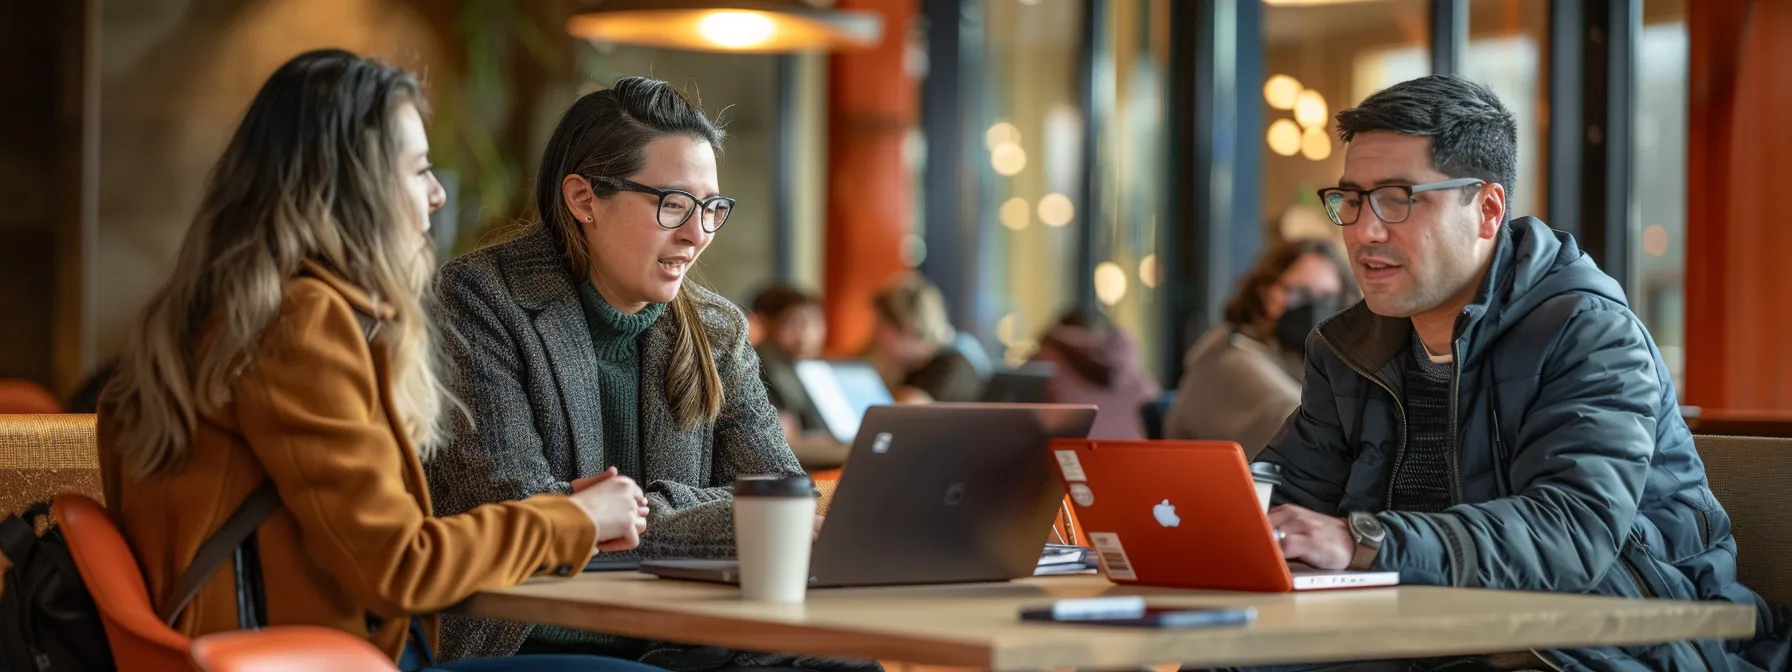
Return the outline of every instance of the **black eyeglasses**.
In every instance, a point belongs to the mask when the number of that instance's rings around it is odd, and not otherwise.
[[[612,191],[630,191],[658,196],[657,224],[668,231],[678,229],[690,219],[692,213],[701,210],[700,225],[705,232],[713,234],[724,225],[736,201],[732,198],[717,196],[701,199],[685,191],[654,188],[622,178],[610,177],[587,177],[596,192],[601,185]]]
[[[1338,226],[1348,226],[1356,223],[1362,211],[1362,204],[1365,196],[1376,215],[1384,223],[1400,223],[1406,221],[1411,213],[1411,206],[1416,202],[1414,195],[1418,193],[1485,185],[1486,181],[1476,178],[1457,178],[1448,180],[1416,185],[1387,185],[1364,191],[1352,188],[1335,187],[1318,190],[1318,194],[1328,217]]]

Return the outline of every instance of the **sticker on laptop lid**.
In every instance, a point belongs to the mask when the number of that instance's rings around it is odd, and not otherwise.
[[[1092,490],[1085,483],[1072,483],[1069,488],[1070,495],[1075,504],[1082,507],[1088,507],[1092,506],[1094,502],[1094,498]]]
[[[1117,534],[1108,532],[1089,532],[1088,536],[1097,551],[1102,565],[1108,577],[1114,580],[1138,580]]]
[[[1064,478],[1068,482],[1084,482],[1088,480],[1075,450],[1056,450],[1054,454],[1063,474]]]

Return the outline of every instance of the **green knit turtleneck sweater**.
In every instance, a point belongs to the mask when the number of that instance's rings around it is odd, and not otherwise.
[[[640,337],[666,310],[666,304],[650,304],[635,314],[624,313],[610,305],[596,290],[589,280],[584,280],[578,288],[597,359],[598,378],[595,382],[598,387],[602,421],[603,453],[621,474],[645,485],[643,452],[640,425],[638,342]]]

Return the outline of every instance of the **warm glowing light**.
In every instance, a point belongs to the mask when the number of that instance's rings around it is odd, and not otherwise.
[[[1293,121],[1286,119],[1278,119],[1270,125],[1267,135],[1267,141],[1270,148],[1274,153],[1283,156],[1293,156],[1300,151],[1301,139],[1301,132],[1299,128]]]
[[[1313,161],[1322,161],[1329,157],[1332,151],[1331,139],[1323,127],[1308,128],[1302,135],[1300,146],[1302,155]]]
[[[1127,279],[1126,274],[1119,265],[1113,262],[1102,262],[1094,269],[1094,286],[1097,299],[1105,305],[1112,306],[1118,303],[1124,296],[1127,290]]]
[[[991,150],[991,165],[998,174],[1005,176],[1013,176],[1020,173],[1027,166],[1027,153],[1017,144],[1013,142],[1005,142],[998,145]]]
[[[1057,227],[1065,226],[1074,218],[1075,212],[1074,204],[1068,196],[1060,193],[1050,193],[1040,199],[1037,206],[1037,214],[1040,220],[1048,226]]]
[[[924,239],[919,235],[911,233],[903,237],[899,251],[899,257],[907,268],[918,268],[924,261],[927,255],[927,247]]]
[[[996,337],[999,343],[1005,345],[1011,345],[1014,340],[1014,333],[1015,315],[1011,313],[999,319],[995,327]]]
[[[771,18],[760,12],[746,11],[715,11],[701,18],[696,25],[697,33],[717,46],[730,49],[744,49],[756,47],[770,40],[775,32],[775,25]]]
[[[1013,197],[1004,202],[999,209],[999,220],[1004,227],[1014,231],[1023,230],[1030,223],[1031,213],[1031,207],[1025,199],[1020,197]]]
[[[987,148],[992,150],[1005,143],[1018,144],[1021,138],[1018,128],[1012,123],[1004,121],[992,124],[985,134],[985,144]]]
[[[1139,266],[1139,274],[1141,282],[1144,286],[1151,288],[1157,288],[1159,281],[1159,271],[1156,257],[1154,253],[1145,255],[1141,260]]]
[[[1325,125],[1328,112],[1327,105],[1322,95],[1310,88],[1301,92],[1298,96],[1294,106],[1294,118],[1303,128],[1310,128],[1321,127]]]
[[[1263,93],[1266,101],[1272,108],[1280,110],[1290,110],[1295,107],[1299,94],[1304,90],[1299,81],[1292,77],[1284,74],[1272,75],[1265,83]]]
[[[1651,256],[1659,257],[1667,255],[1669,245],[1669,235],[1666,229],[1660,225],[1650,225],[1643,231],[1642,242],[1644,251]]]

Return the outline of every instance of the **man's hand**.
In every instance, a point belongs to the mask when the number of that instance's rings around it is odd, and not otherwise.
[[[1348,568],[1356,549],[1356,541],[1345,519],[1328,516],[1291,504],[1283,504],[1271,508],[1268,513],[1268,520],[1281,538],[1280,544],[1285,560],[1292,562],[1300,562],[1318,569],[1329,570],[1343,570]]]
[[[817,538],[824,523],[825,517],[821,515],[816,515],[814,518],[812,530],[812,541]]]

